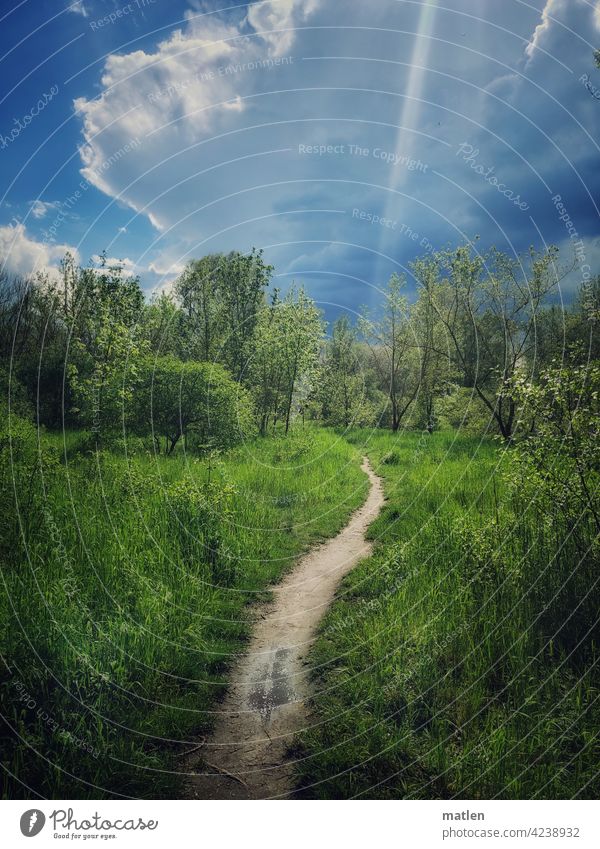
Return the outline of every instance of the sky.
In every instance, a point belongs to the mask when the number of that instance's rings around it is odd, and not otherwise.
[[[579,267],[560,284],[567,300],[586,276],[600,272],[599,177],[600,75],[592,54],[600,45],[600,0],[272,0],[244,5],[220,0],[2,0],[0,7],[0,262],[10,271],[26,274],[40,270],[52,276],[67,249],[84,265],[97,263],[102,250],[139,278],[149,295],[169,288],[190,258],[218,251],[263,249],[281,287],[301,282],[329,316],[373,303],[392,272],[406,273],[409,292],[414,291],[409,264],[416,256],[475,237],[478,251],[494,245],[517,257],[530,247],[558,246],[566,266],[577,248]]]

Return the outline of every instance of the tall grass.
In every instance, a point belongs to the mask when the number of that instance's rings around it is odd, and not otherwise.
[[[216,703],[224,692],[228,665],[243,648],[251,620],[249,602],[262,598],[269,583],[278,579],[305,547],[336,532],[366,495],[367,485],[356,448],[324,430],[299,431],[289,437],[258,440],[221,456],[200,460],[182,453],[169,458],[151,455],[138,445],[127,450],[84,453],[82,434],[42,435],[38,452],[33,428],[24,427],[13,439],[11,462],[3,464],[4,477],[15,479],[20,529],[9,522],[0,598],[0,695],[6,723],[1,732],[3,796],[86,797],[153,797],[179,794],[178,756],[193,745],[194,736],[209,728]],[[15,502],[7,508],[15,516]]]
[[[354,432],[350,441],[366,450],[384,481],[388,503],[369,531],[376,551],[346,578],[338,600],[326,618],[312,656],[317,692],[313,727],[297,740],[298,773],[305,797],[446,798],[544,798],[597,797],[600,746],[597,600],[598,558],[585,542],[593,539],[593,527],[568,528],[556,515],[552,522],[520,493],[505,471],[512,468],[511,453],[492,442],[446,433],[429,435]]]

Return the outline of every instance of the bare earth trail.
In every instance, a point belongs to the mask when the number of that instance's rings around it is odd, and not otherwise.
[[[377,515],[384,501],[382,484],[365,457],[362,466],[371,481],[366,503],[353,514],[349,523],[337,536],[311,550],[281,582],[272,588],[275,601],[263,606],[247,651],[231,672],[232,683],[220,708],[213,734],[183,765],[187,777],[185,796],[192,799],[260,799],[289,796],[294,790],[292,762],[286,758],[286,752],[296,734],[308,725],[309,715],[307,704],[311,691],[306,656],[315,637],[318,625],[332,601],[341,578],[361,559],[370,554],[372,545],[363,537],[367,528]]]

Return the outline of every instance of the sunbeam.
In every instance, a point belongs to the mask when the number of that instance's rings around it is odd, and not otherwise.
[[[399,157],[407,156],[412,157],[415,141],[415,134],[411,131],[418,128],[418,123],[421,112],[421,98],[428,66],[428,62],[431,49],[431,37],[438,8],[438,0],[427,0],[423,3],[419,16],[418,24],[411,56],[404,98],[400,100],[401,105],[394,148],[394,153]],[[384,217],[397,219],[399,197],[393,193],[400,188],[406,177],[406,169],[394,167],[389,170],[388,190],[383,200],[385,211]],[[380,241],[380,249],[386,237],[383,230]]]

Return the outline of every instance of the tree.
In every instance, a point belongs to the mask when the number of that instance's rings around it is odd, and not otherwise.
[[[57,284],[43,275],[27,278],[2,272],[0,276],[0,355],[3,362],[10,364],[11,384],[16,380],[21,382],[40,422],[54,426],[61,423],[63,407],[64,363],[68,340],[68,329],[63,316]],[[71,402],[67,385],[66,390],[67,406]]]
[[[246,255],[239,252],[233,252],[226,256],[222,263],[221,290],[224,332],[222,360],[236,380],[243,381],[248,380],[248,364],[253,352],[254,339],[259,310],[264,302],[264,292],[269,283],[274,268],[264,263],[261,252],[253,248],[250,254]]]
[[[568,359],[543,370],[535,381],[516,374],[512,389],[519,411],[519,424],[515,431],[514,443],[504,470],[512,494],[516,516],[529,516],[526,550],[519,567],[523,594],[528,595],[541,618],[542,633],[553,634],[556,644],[564,649],[566,655],[576,647],[579,652],[594,651],[600,635],[596,586],[600,556],[600,454],[597,449],[600,432],[600,363],[577,365]],[[540,582],[540,564],[548,565]]]
[[[375,405],[371,397],[372,374],[358,340],[356,328],[352,325],[348,316],[344,313],[333,324],[331,339],[326,343],[324,360],[318,385],[318,395],[321,411],[321,417],[325,423],[335,426],[366,426],[373,423],[375,416]]]
[[[397,431],[404,416],[415,399],[419,388],[419,359],[416,339],[410,325],[410,314],[406,297],[401,293],[406,280],[395,273],[390,277],[387,288],[384,292],[380,318],[372,318],[364,307],[359,322],[359,329],[371,353],[374,370],[378,376],[382,390],[387,393],[391,409],[391,426],[393,431]]]
[[[257,323],[254,356],[251,363],[251,382],[257,410],[261,435],[265,435],[271,422],[275,425],[283,391],[283,370],[281,366],[282,357],[278,310],[282,307],[279,292],[276,288],[269,304],[260,308]]]
[[[183,355],[189,358],[212,362],[219,356],[222,340],[222,311],[220,302],[221,270],[223,258],[221,254],[213,254],[189,262],[186,268],[175,284],[175,293],[183,312]]]
[[[141,334],[140,320],[143,306],[143,295],[138,278],[125,275],[122,265],[108,266],[103,255],[99,268],[78,269],[73,287],[70,324],[71,341],[67,371],[75,399],[76,410],[84,423],[91,427],[97,438],[103,433],[116,430],[122,422],[125,409],[129,406],[137,360],[148,350]]]
[[[141,319],[142,327],[142,336],[147,342],[152,352],[157,355],[180,355],[184,353],[184,347],[182,343],[183,329],[183,314],[176,304],[171,296],[163,292],[149,303],[145,305]]]
[[[175,291],[184,315],[185,355],[191,358],[220,362],[228,368],[236,380],[241,381],[247,379],[247,365],[252,353],[255,330],[260,309],[264,302],[264,290],[268,285],[273,268],[263,262],[262,251],[253,250],[247,255],[235,251],[227,255],[215,254],[191,261],[177,282]]]
[[[503,438],[510,439],[514,428],[516,407],[510,388],[512,377],[532,359],[535,352],[535,332],[536,320],[545,299],[558,280],[556,266],[557,250],[553,247],[540,254],[531,249],[527,258],[512,258],[494,248],[485,256],[478,255],[468,244],[458,248],[440,251],[412,264],[413,271],[448,338],[451,362],[460,374],[464,386],[472,387],[493,417]]]
[[[282,301],[276,290],[269,305],[264,305],[259,314],[256,332],[254,356],[251,362],[251,380],[258,410],[260,431],[264,434],[271,423],[274,428],[282,419],[288,433],[295,398],[301,387],[304,397],[308,395],[317,369],[324,328],[320,312],[302,288],[297,291],[293,286]]]
[[[433,282],[425,269],[421,269],[417,260],[414,266],[415,273],[422,280],[423,284],[411,312],[411,325],[417,342],[419,355],[419,389],[416,401],[417,411],[417,425],[432,433],[438,425],[438,400],[450,392],[457,375],[448,351],[447,341],[442,324],[434,309],[428,288]]]
[[[151,433],[158,444],[161,437],[165,439],[165,453],[171,454],[182,437],[187,441],[192,434],[199,447],[228,448],[252,434],[254,413],[248,392],[237,384],[221,365],[180,360],[173,356],[145,357],[139,364],[134,395],[128,417],[136,433],[145,434]]]

